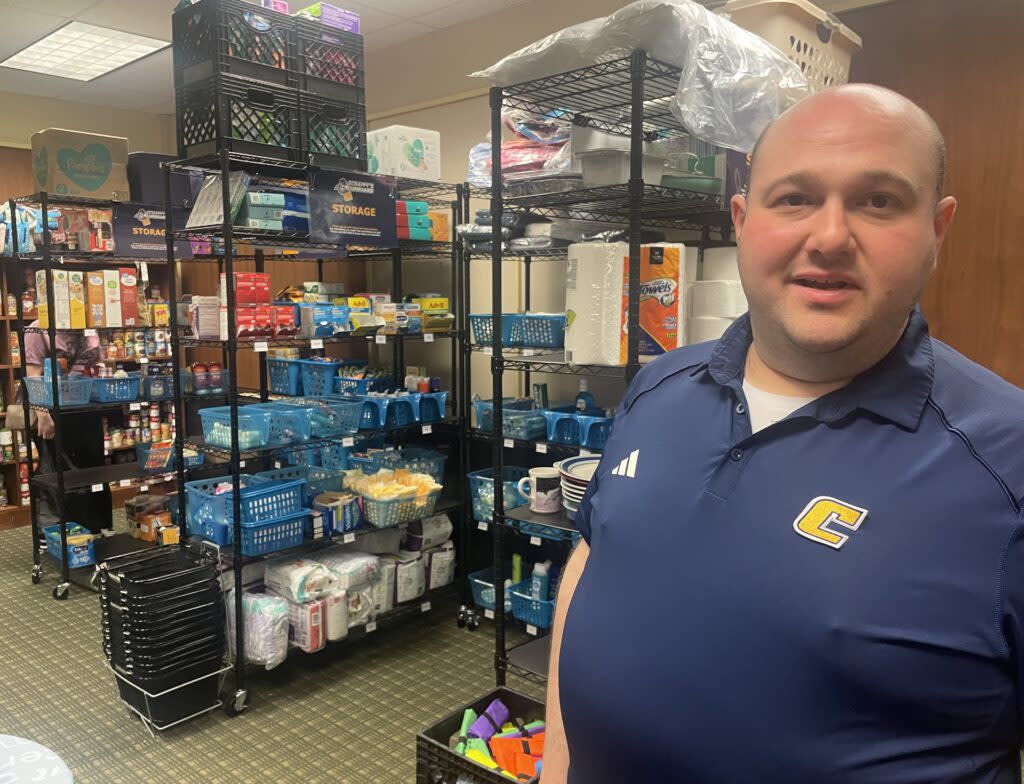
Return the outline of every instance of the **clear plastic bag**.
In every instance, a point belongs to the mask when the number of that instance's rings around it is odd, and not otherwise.
[[[638,0],[611,15],[572,26],[518,50],[487,69],[471,75],[498,85],[511,85],[628,56],[635,49],[644,49],[650,56],[681,68],[679,85],[674,98],[668,98],[673,115],[697,138],[728,148],[749,152],[763,129],[783,111],[811,92],[799,67],[766,41],[690,0]]]

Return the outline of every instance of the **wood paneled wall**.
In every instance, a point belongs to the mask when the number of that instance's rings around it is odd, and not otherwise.
[[[851,80],[881,84],[910,97],[933,115],[945,134],[949,159],[946,192],[957,197],[959,209],[942,251],[938,269],[921,302],[933,335],[1017,385],[1024,386],[1024,312],[1024,153],[1021,146],[1024,122],[1024,4],[1021,0],[901,0],[845,14],[843,19],[865,42],[851,69]]]
[[[0,147],[0,198],[5,200],[11,197],[27,195],[36,190],[31,167],[31,151],[26,149],[19,149],[4,147]]]

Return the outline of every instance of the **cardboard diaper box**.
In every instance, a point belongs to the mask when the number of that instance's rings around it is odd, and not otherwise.
[[[39,189],[58,195],[82,196],[121,201],[129,200],[129,185],[127,173],[128,141],[125,137],[110,136],[56,128],[49,128],[32,135],[32,162],[34,178]]]
[[[398,176],[433,181],[441,181],[441,161],[440,134],[436,131],[399,125],[395,125],[367,132],[368,173]]]

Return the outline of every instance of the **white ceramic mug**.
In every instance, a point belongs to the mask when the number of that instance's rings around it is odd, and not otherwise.
[[[520,479],[517,485],[518,491],[522,497],[528,500],[530,509],[535,512],[545,514],[558,512],[561,508],[562,497],[560,472],[557,468],[546,466],[531,468],[528,476]],[[528,485],[528,489],[523,488]]]

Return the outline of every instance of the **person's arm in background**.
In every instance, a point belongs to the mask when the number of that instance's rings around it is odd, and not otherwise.
[[[572,598],[587,561],[590,549],[586,541],[581,539],[568,560],[562,574],[557,596],[551,639],[551,650],[548,672],[546,700],[545,741],[542,778],[544,784],[565,784],[567,780],[570,758],[561,712],[558,672],[560,651],[564,624]]]
[[[25,371],[27,376],[36,377],[43,375],[42,363],[44,357],[47,353],[46,343],[43,334],[38,332],[26,332],[24,339],[25,349]],[[55,433],[55,424],[49,413],[39,410],[37,414],[37,431],[40,437],[47,439],[52,439]],[[34,321],[28,326],[39,327],[38,321]]]
[[[37,431],[40,437],[48,440],[53,438],[55,434],[55,425],[51,415],[47,411],[36,410],[37,424]],[[42,366],[37,364],[25,364],[26,376],[37,377],[43,375]]]

